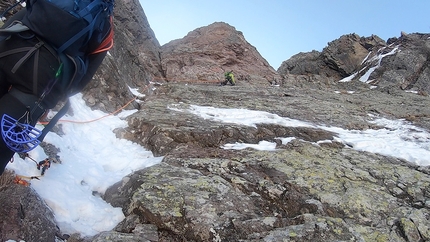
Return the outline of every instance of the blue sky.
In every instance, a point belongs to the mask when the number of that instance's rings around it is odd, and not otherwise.
[[[391,37],[399,37],[401,31],[410,32],[430,33],[430,21],[427,13],[430,8],[430,1],[426,0],[403,1],[399,0],[362,0],[358,1],[338,0],[298,0],[294,1],[284,0],[220,0],[216,1],[178,0],[140,0],[151,27],[161,45],[175,39],[183,38],[187,33],[197,28],[209,25],[214,22],[226,22],[242,32],[249,43],[257,48],[260,54],[276,69],[286,60],[296,53],[316,50],[320,51],[330,42],[345,34],[356,33],[361,36],[377,35],[385,40]]]

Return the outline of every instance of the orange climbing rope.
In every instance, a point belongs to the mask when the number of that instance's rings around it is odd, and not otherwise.
[[[126,103],[126,104],[115,111],[106,115],[103,116],[92,120],[84,121],[65,120],[60,119],[58,122],[78,123],[81,124],[85,123],[89,123],[94,122],[115,114],[122,110],[139,97],[135,96],[135,97]],[[37,123],[44,125],[48,124],[50,122],[48,121],[40,121]],[[150,87],[151,83],[144,87],[143,91],[145,91]]]
[[[92,120],[84,121],[65,120],[61,119],[57,122],[79,123],[79,124],[95,122],[104,118],[114,115],[125,108],[126,107],[135,100],[137,99],[137,96],[136,96],[125,104],[125,105],[113,112],[98,118]],[[195,83],[218,83],[221,81],[217,80],[209,80],[205,81],[197,80],[190,80],[170,79],[158,77],[153,77],[153,82],[157,80],[160,81],[174,82]],[[45,125],[49,123],[49,121],[42,121],[37,123],[44,125]],[[151,84],[149,84],[145,86],[144,90],[147,90]]]
[[[173,79],[158,77],[154,77],[153,80],[164,81],[169,82],[173,82],[190,83],[219,83],[222,81],[214,79],[212,80],[208,80],[202,81],[202,80],[184,79],[176,79],[178,78]]]
[[[85,123],[89,123],[94,122],[115,114],[122,110],[135,100],[138,98],[136,97],[134,97],[134,98],[127,102],[125,105],[113,112],[98,118],[92,120],[84,121],[65,120],[60,119],[59,122],[77,123],[81,123],[79,124]],[[39,122],[39,124],[45,125],[49,123],[50,122]]]
[[[30,184],[30,180],[35,179],[40,180],[38,176],[30,176],[32,177],[26,176],[16,175],[13,182],[16,184],[25,186],[29,186]]]

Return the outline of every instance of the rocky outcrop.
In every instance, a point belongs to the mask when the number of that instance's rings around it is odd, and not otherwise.
[[[355,72],[362,62],[366,57],[372,49],[379,48],[385,46],[385,42],[377,36],[372,36],[367,38],[363,38],[355,34],[351,34],[342,36],[338,39],[329,43],[328,46],[323,49],[322,54],[324,61],[330,69],[334,70],[339,73],[340,76],[345,77],[350,75]]]
[[[170,232],[169,238],[183,238],[187,241],[280,241],[285,238],[291,241],[336,241],[341,240],[376,241],[424,241],[429,239],[428,207],[421,205],[426,201],[419,198],[426,193],[419,188],[411,190],[415,181],[419,187],[426,187],[430,181],[427,175],[423,173],[381,157],[335,148],[320,148],[299,141],[276,152],[241,151],[229,152],[194,149],[190,156],[188,149],[183,149],[166,157],[163,163],[135,173],[127,177],[119,184],[111,189],[118,197],[111,199],[109,192],[107,200],[116,206],[121,206],[126,214],[137,214],[148,223],[155,224],[161,230]],[[405,174],[403,179],[395,175],[400,173]],[[409,181],[404,185],[404,179]]]
[[[313,83],[328,85],[339,85],[338,81],[345,82],[360,82],[376,86],[382,89],[393,89],[410,90],[427,96],[430,91],[430,74],[429,65],[430,47],[429,34],[421,34],[419,33],[407,34],[403,32],[399,38],[390,38],[386,43],[376,36],[366,37],[368,38],[360,37],[354,34],[350,35],[346,35],[330,43],[322,52],[314,51],[306,53],[299,53],[288,60],[283,62],[278,71],[285,78],[285,82],[297,85],[302,85]],[[361,85],[356,83],[351,84],[352,85]]]
[[[331,42],[324,48],[322,52],[314,51],[306,53],[300,53],[283,62],[278,69],[279,74],[283,75],[287,79],[295,79],[299,76],[305,76],[312,77],[309,81],[314,81],[327,83],[327,78],[331,79],[328,82],[332,83],[350,75],[356,72],[368,54],[373,50],[386,45],[384,41],[377,36],[373,35],[369,37],[361,37],[356,34],[343,35],[338,39]]]
[[[0,241],[7,241],[11,240],[18,241],[56,241],[60,232],[55,222],[54,216],[46,204],[38,195],[34,190],[26,186],[13,183],[14,179],[14,174],[7,172],[0,176],[0,199],[1,203],[0,210]]]
[[[95,77],[95,81],[91,82],[84,91],[84,98],[89,106],[98,109],[109,112],[115,111],[127,101],[133,98],[128,87],[138,88],[141,93],[150,94],[151,90],[147,85],[151,82],[168,82],[172,81],[202,83],[212,82],[217,83],[224,79],[224,72],[233,70],[239,85],[257,84],[266,85],[280,81],[281,77],[277,73],[259,53],[256,48],[246,41],[242,33],[226,23],[215,23],[192,31],[184,38],[172,41],[160,47],[137,0],[128,0],[117,3],[115,10],[115,25],[116,33],[115,38],[116,44]],[[138,107],[137,103],[133,103],[134,108]]]
[[[279,79],[278,74],[258,52],[256,48],[246,41],[242,33],[226,23],[221,22],[217,22],[207,26],[199,28],[188,33],[184,38],[172,41],[166,44],[161,47],[161,58],[163,69],[167,81],[200,82],[219,82],[224,79],[223,75],[225,71],[233,70],[240,83],[246,84],[250,82],[257,84],[257,83],[266,85],[274,79]]]
[[[403,34],[400,38],[391,41],[390,45],[372,52],[368,59],[363,63],[362,68],[355,78],[383,88],[395,87],[404,90],[409,90],[419,92],[424,95],[430,94],[430,70],[429,66],[430,60],[430,34],[422,34],[417,33],[413,34]]]

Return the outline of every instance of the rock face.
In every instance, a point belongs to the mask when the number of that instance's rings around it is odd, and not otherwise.
[[[366,38],[353,34],[352,34],[342,36],[338,39],[331,42],[324,48],[322,52],[314,51],[307,53],[300,53],[285,61],[281,65],[278,69],[279,74],[283,75],[288,80],[301,78],[307,81],[313,81],[325,83],[332,83],[350,75],[357,71],[365,57],[374,49],[377,49],[386,45],[384,41],[375,35]]]
[[[164,75],[168,81],[206,81],[219,83],[224,77],[223,72],[233,70],[237,79],[242,83],[246,84],[250,82],[254,83],[267,84],[275,79],[279,79],[278,74],[258,52],[253,46],[246,41],[242,33],[238,31],[233,27],[225,23],[217,22],[205,27],[199,28],[190,32],[182,39],[172,41],[166,44],[161,47],[161,57]]]
[[[430,51],[429,34],[422,34],[418,33],[410,34],[402,33],[401,38],[390,38],[387,44],[378,37],[374,35],[366,38],[355,35],[346,35],[330,43],[321,53],[316,51],[297,54],[290,59],[282,63],[278,70],[279,74],[283,75],[286,83],[304,84],[308,83],[337,84],[338,80],[343,80],[354,81],[367,83],[387,89],[391,88],[416,91],[426,95],[430,92],[429,81],[430,83],[430,72],[429,67]]]
[[[325,63],[327,63],[328,67],[338,72],[341,76],[345,77],[350,75],[357,70],[361,63],[366,57],[370,50],[384,46],[385,42],[377,36],[373,36],[366,38],[362,38],[354,33],[349,35],[342,36],[337,40],[333,41],[329,43],[322,53]]]
[[[124,105],[128,101],[134,98],[128,87],[138,88],[141,93],[149,94],[151,90],[145,89],[146,85],[156,77],[162,77],[162,71],[159,53],[160,46],[146,18],[143,10],[138,0],[122,0],[116,2],[115,8],[114,25],[115,34],[114,43],[114,47],[109,51],[109,55],[105,59],[103,65],[99,68],[93,81],[83,90],[84,98],[88,106],[107,112],[113,112]],[[137,102],[130,107],[138,108]]]
[[[38,195],[35,191],[28,187],[12,183],[14,179],[13,174],[5,173],[0,178],[0,199],[1,203],[0,210],[0,241],[6,241],[10,240],[21,241],[49,241],[54,242],[60,232],[55,222],[54,216],[43,200]]]
[[[250,43],[246,41],[242,33],[225,23],[216,23],[192,31],[182,39],[176,40],[160,47],[140,5],[137,0],[124,0],[116,3],[115,14],[115,45],[96,74],[95,79],[84,90],[84,98],[88,106],[108,112],[113,112],[133,98],[129,87],[138,88],[140,92],[150,95],[151,89],[147,88],[150,82],[168,82],[175,81],[204,83],[209,82],[219,83],[224,77],[223,72],[233,70],[240,85],[246,85],[250,83],[266,85],[281,79],[277,73]],[[138,108],[138,103],[133,103],[132,108]]]
[[[429,114],[428,97],[401,91],[389,94],[383,90],[349,86],[356,94],[342,94],[337,87],[317,89],[294,87],[285,88],[267,87],[219,87],[211,85],[187,85],[178,83],[159,86],[153,96],[142,105],[142,110],[129,118],[129,129],[136,133],[136,140],[159,155],[165,155],[162,163],[129,175],[108,190],[103,198],[114,206],[122,207],[127,219],[134,222],[117,228],[116,232],[123,233],[143,224],[154,224],[159,229],[160,241],[281,241],[285,238],[289,241],[422,241],[430,239],[430,223],[427,218],[430,213],[428,189],[430,178],[428,168],[418,167],[399,159],[354,150],[337,142],[315,145],[319,141],[333,140],[334,134],[321,129],[289,127],[277,125],[259,125],[255,128],[218,122],[200,118],[187,111],[191,105],[198,105],[225,108],[244,108],[265,111],[282,116],[320,124],[360,130],[375,127],[365,118],[369,113],[387,115],[388,110],[391,118],[400,118],[410,115]],[[227,143],[241,142],[254,143],[264,140],[275,142],[277,137],[296,137],[295,141],[284,146],[278,141],[277,151],[238,150],[225,150],[220,147]],[[430,128],[427,117],[414,119],[416,125]]]
[[[430,91],[430,70],[429,66],[430,60],[430,34],[422,34],[416,33],[414,34],[402,35],[400,38],[393,42],[386,48],[379,50],[376,54],[385,56],[380,63],[381,68],[376,69],[375,71],[371,73],[369,79],[372,83],[381,87],[397,87],[403,90],[411,90],[420,92],[426,96]]]

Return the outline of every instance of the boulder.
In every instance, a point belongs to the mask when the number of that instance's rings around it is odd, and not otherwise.
[[[0,241],[14,240],[17,241],[48,241],[53,242],[59,239],[59,229],[56,224],[54,216],[52,212],[46,204],[33,189],[27,186],[13,183],[15,175],[7,170],[0,178],[0,199],[1,203],[0,210]]]

